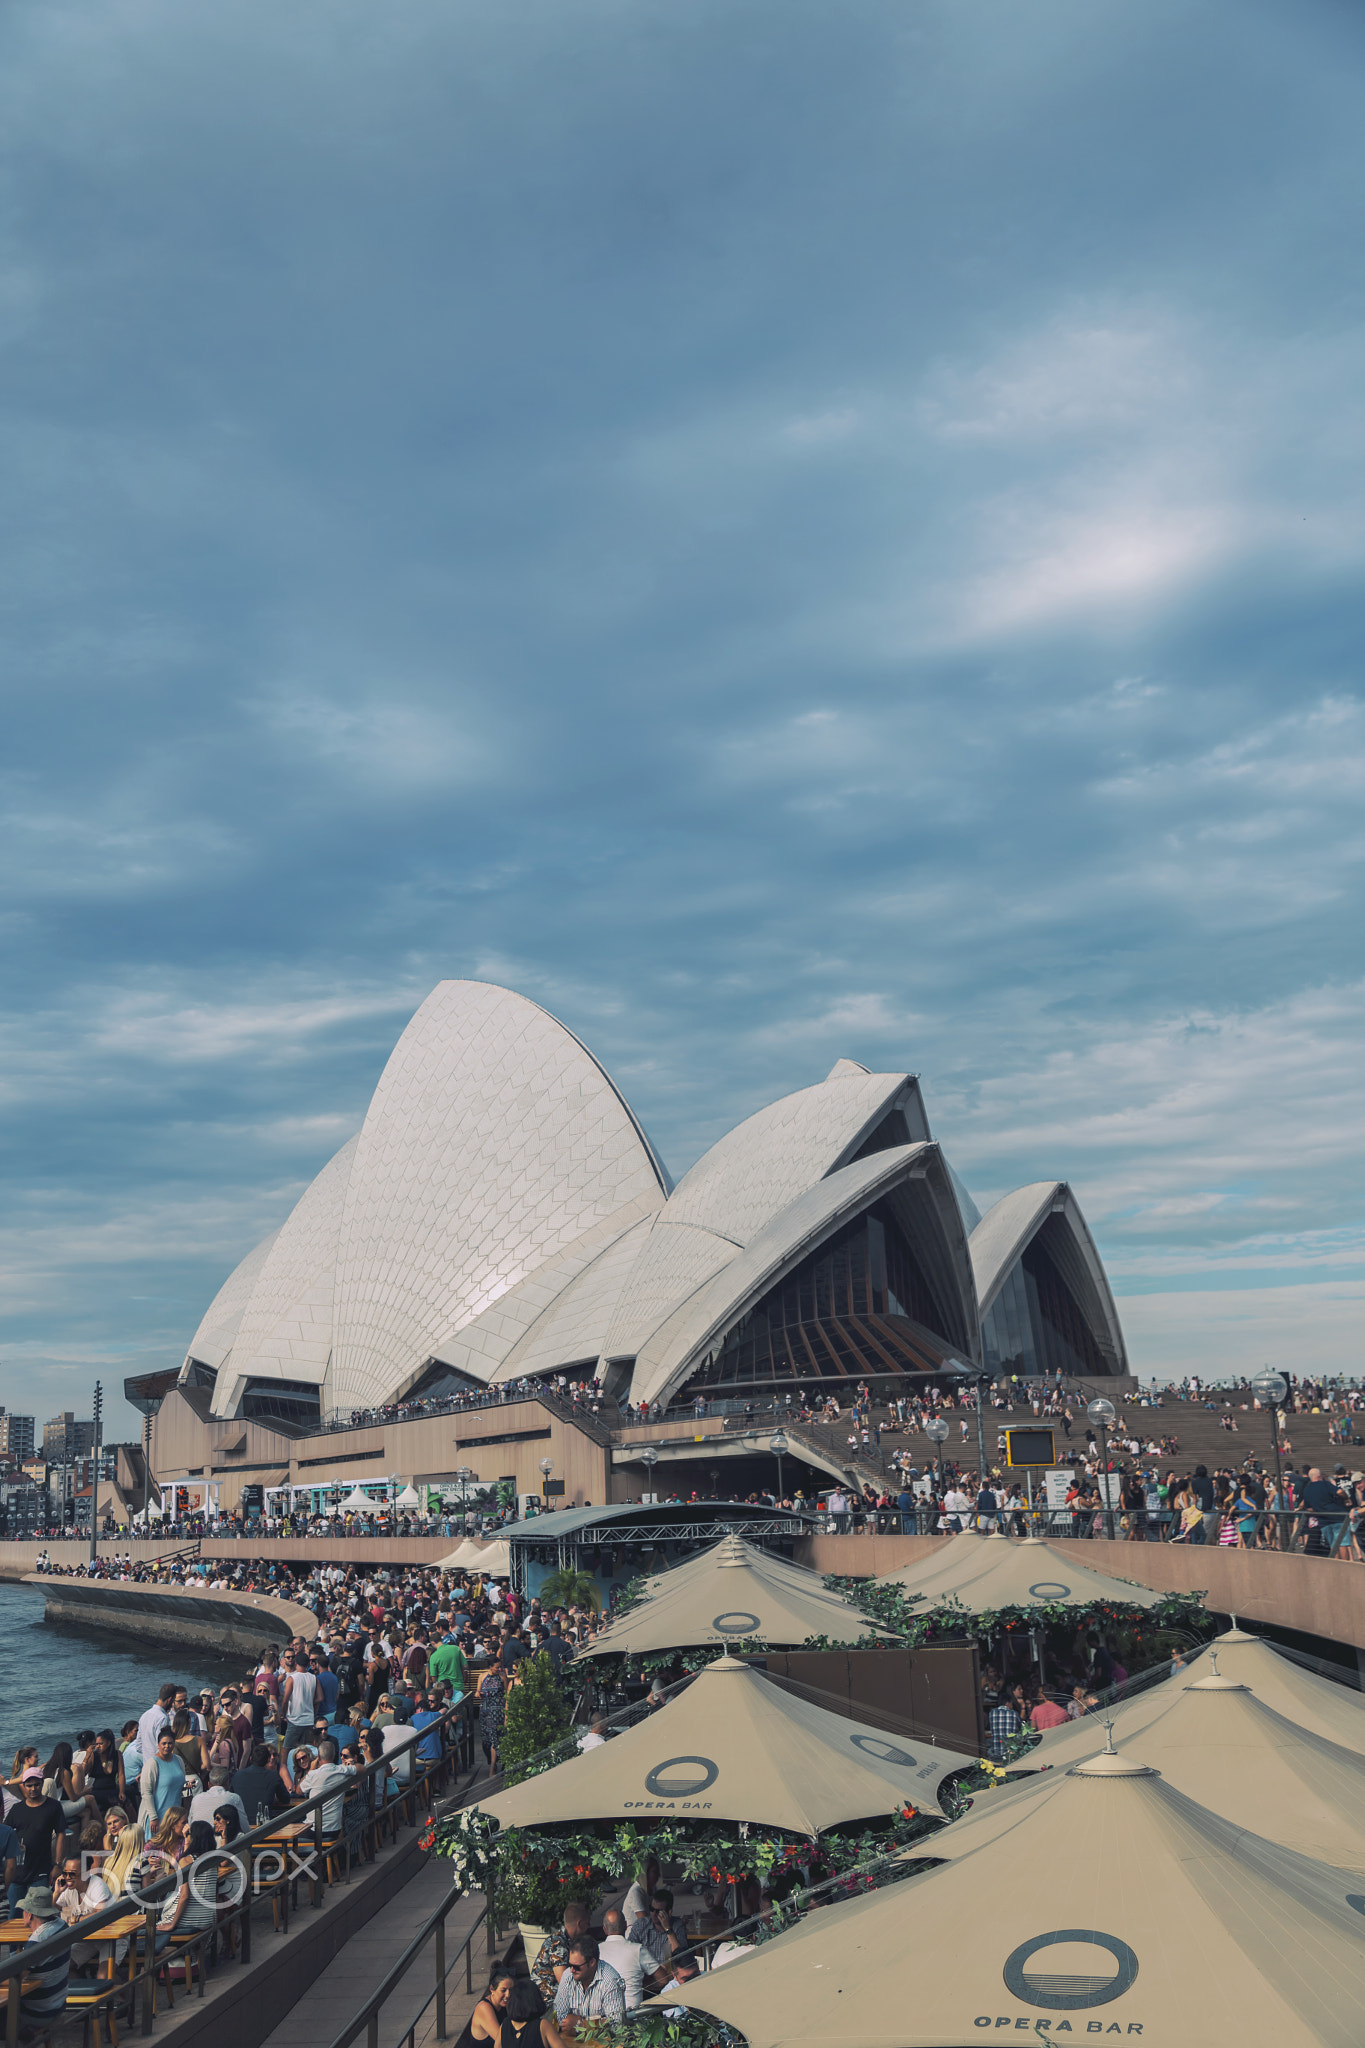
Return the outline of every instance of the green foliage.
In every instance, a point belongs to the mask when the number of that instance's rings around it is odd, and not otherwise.
[[[566,1904],[575,1898],[595,1906],[599,1894],[592,1865],[574,1852],[569,1842],[562,1838],[554,1840],[509,1828],[497,1837],[497,1871],[493,1893],[499,1918],[552,1928],[559,1924]]]
[[[644,1829],[631,1822],[602,1822],[571,1827],[508,1829],[492,1839],[490,1875],[506,1917],[553,1925],[569,1898],[597,1899],[609,1880],[634,1877],[648,1855],[676,1864],[684,1881],[704,1886],[757,1877],[775,1887],[788,1872],[794,1880],[801,1865],[812,1865],[827,1875],[835,1875],[897,1851],[937,1830],[939,1820],[907,1809],[876,1824],[830,1830],[813,1841],[767,1826],[661,1820]],[[464,1843],[445,1822],[437,1832],[437,1853],[456,1854]]]
[[[516,1682],[507,1691],[503,1734],[499,1746],[499,1762],[510,1785],[533,1773],[527,1768],[532,1759],[564,1738],[569,1732],[569,1713],[551,1657],[543,1650],[534,1657],[521,1661]]]
[[[452,1883],[465,1893],[480,1891],[487,1893],[496,1882],[502,1859],[495,1822],[476,1807],[467,1807],[450,1814],[436,1825],[433,1852],[449,1859],[452,1864]]]
[[[590,1573],[564,1568],[553,1573],[541,1586],[538,1596],[544,1609],[576,1606],[600,1613],[602,1602],[598,1583]]]
[[[641,2008],[631,2019],[626,2029],[616,2029],[600,2018],[588,2020],[578,2039],[594,2048],[728,2048],[743,2038],[701,2012],[682,2011],[677,2018],[670,2015],[677,2008]]]
[[[1168,1656],[1172,1629],[1202,1638],[1213,1628],[1200,1593],[1166,1595],[1150,1609],[1117,1600],[1082,1607],[1042,1602],[975,1613],[954,1596],[927,1609],[921,1605],[921,1595],[909,1595],[899,1586],[863,1581],[827,1579],[826,1584],[852,1600],[867,1614],[910,1646],[952,1639],[986,1645],[1014,1633],[1026,1634],[1038,1629],[1076,1634],[1095,1627],[1120,1633],[1131,1673]],[[806,1647],[837,1647],[812,1640]]]

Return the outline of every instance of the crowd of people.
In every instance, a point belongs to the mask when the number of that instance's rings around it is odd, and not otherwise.
[[[737,1921],[769,1919],[773,1902],[759,1878],[706,1888],[692,1901],[694,1929],[676,1908],[686,1901],[663,1881],[658,1859],[648,1854],[619,1905],[608,1905],[595,1925],[589,1905],[577,1899],[566,1902],[560,1923],[526,1959],[528,1975],[498,1965],[456,2048],[508,2048],[509,2029],[513,2048],[530,2036],[545,2048],[558,2048],[593,2031],[593,2022],[619,2029],[646,1999],[678,1993],[704,1970],[721,1968],[750,1951],[754,1940],[731,1938]],[[676,2018],[682,2008],[664,2008],[665,2021]]]
[[[161,1910],[157,1946],[215,1923],[220,1900],[189,1881],[190,1866],[219,1848],[230,1863],[237,1838],[300,1802],[337,1795],[321,1808],[324,1831],[336,1831],[349,1783],[372,1765],[378,1805],[402,1796],[422,1767],[440,1760],[443,1717],[455,1702],[474,1694],[484,1762],[496,1771],[507,1700],[524,1662],[543,1648],[558,1667],[601,1625],[596,1612],[578,1605],[549,1613],[498,1582],[417,1569],[372,1573],[331,1564],[302,1573],[247,1561],[233,1568],[246,1583],[288,1595],[317,1615],[317,1635],[270,1644],[239,1682],[197,1691],[169,1678],[139,1714],[74,1731],[45,1757],[31,1742],[20,1742],[5,1782],[0,1851],[10,1915],[26,1919],[34,1952],[20,2016],[26,2029],[41,2033],[65,2007],[70,1971],[92,1967],[80,1945],[46,1965],[40,1944],[156,1877],[180,1875]],[[192,1566],[172,1567],[179,1579],[202,1583]]]

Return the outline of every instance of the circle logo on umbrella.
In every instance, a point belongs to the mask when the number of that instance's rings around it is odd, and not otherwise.
[[[917,1758],[876,1736],[855,1733],[850,1738],[851,1743],[878,1760],[910,1766],[917,1765]]]
[[[1004,1983],[1013,1995],[1029,2005],[1050,2010],[1076,2010],[1107,2004],[1130,1989],[1138,1974],[1138,1960],[1132,1948],[1115,1936],[1091,1930],[1069,1929],[1045,1933],[1020,1945],[1008,1956],[1003,1969]],[[1052,1967],[1029,1968],[1035,1957],[1058,1946],[1105,1951],[1118,1968],[1112,1971],[1088,1968],[1089,1956],[1050,1957]]]
[[[1060,1582],[1041,1581],[1029,1586],[1028,1591],[1029,1595],[1041,1601],[1052,1601],[1067,1598],[1071,1590],[1070,1585]]]
[[[653,1795],[664,1798],[681,1798],[692,1797],[709,1788],[719,1776],[718,1764],[708,1758],[695,1755],[684,1755],[668,1759],[652,1769],[645,1778],[645,1788]]]
[[[760,1616],[743,1611],[728,1611],[713,1618],[712,1627],[723,1635],[744,1635],[756,1632],[761,1627]]]

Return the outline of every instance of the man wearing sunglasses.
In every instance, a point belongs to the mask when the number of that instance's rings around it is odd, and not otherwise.
[[[575,1935],[570,1943],[568,1963],[556,1994],[554,2005],[555,2020],[562,2034],[572,2039],[577,2034],[585,2020],[601,2018],[617,2028],[625,2025],[625,1996],[623,1980],[617,1971],[599,1959],[597,1942],[588,1935]]]

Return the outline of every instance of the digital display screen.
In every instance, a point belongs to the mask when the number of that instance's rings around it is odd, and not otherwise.
[[[1007,1462],[1010,1467],[1049,1467],[1055,1464],[1053,1431],[1049,1428],[1032,1427],[1006,1429]]]

